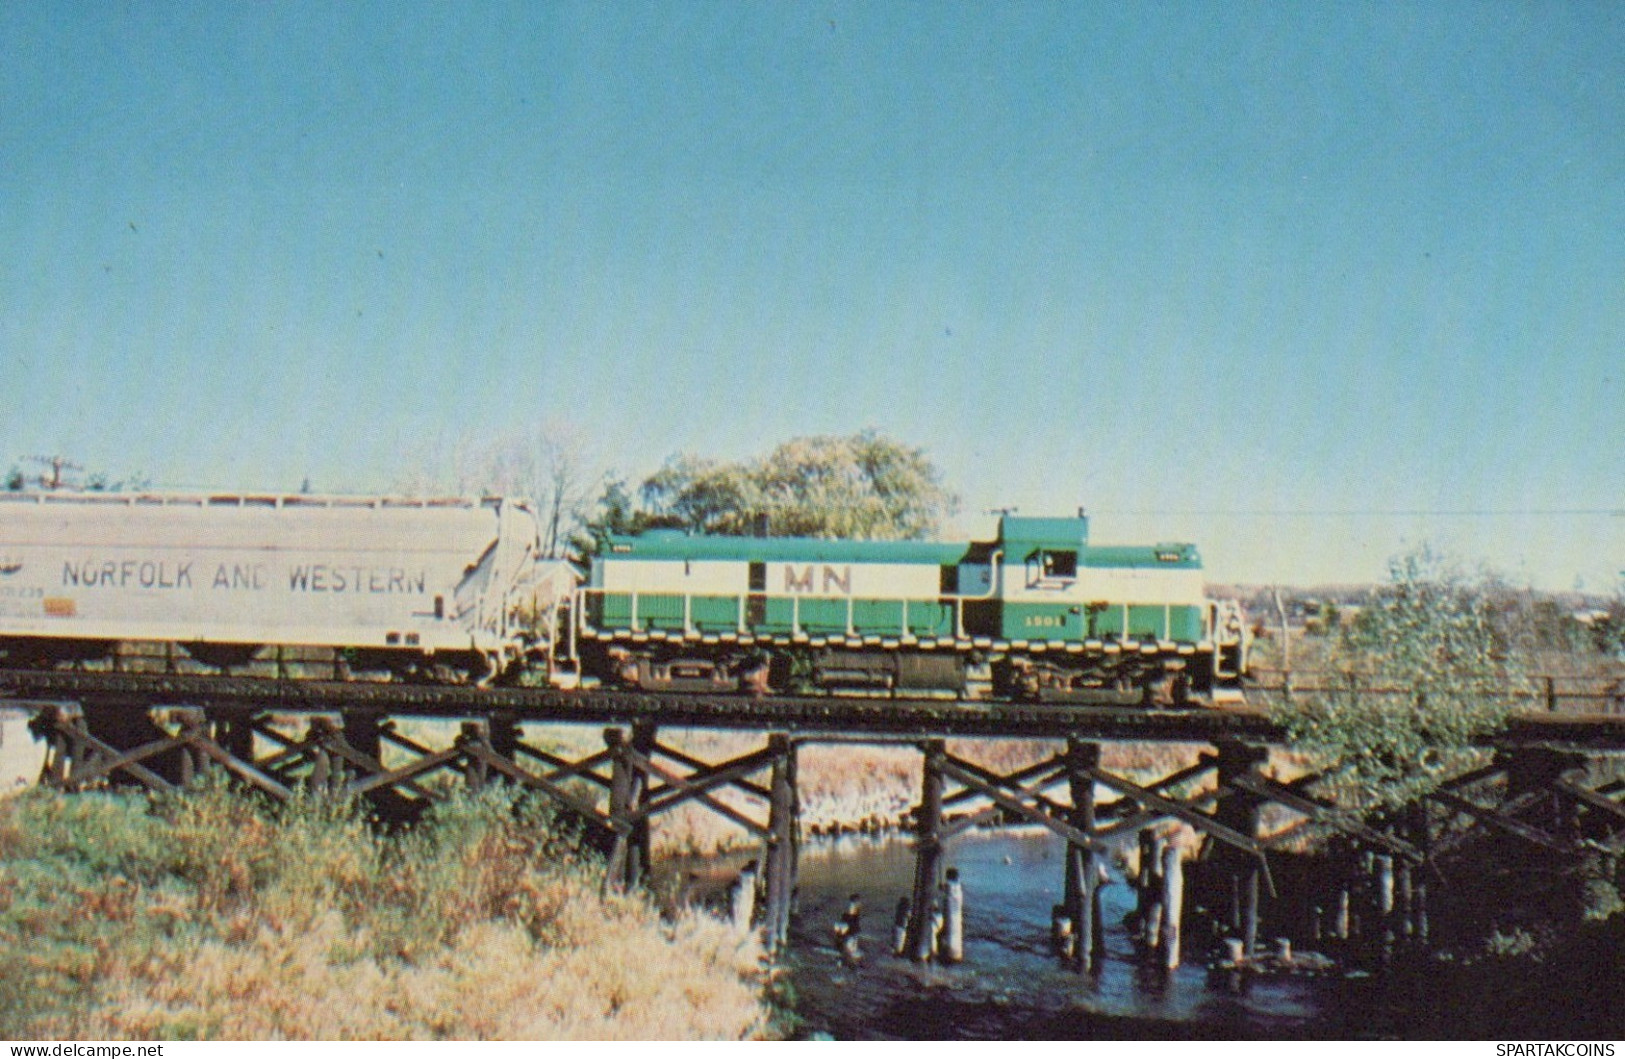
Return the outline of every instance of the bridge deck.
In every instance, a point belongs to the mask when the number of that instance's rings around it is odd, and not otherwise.
[[[789,732],[807,738],[919,739],[936,737],[1077,738],[1099,741],[1209,742],[1226,739],[1259,744],[1284,743],[1287,734],[1278,722],[1259,708],[1156,709],[952,701],[934,699],[789,696],[752,697],[538,688],[484,688],[386,683],[89,672],[0,670],[0,701],[66,701],[131,707],[186,706],[229,711],[317,712],[458,718],[501,717],[519,721],[627,724],[641,721],[666,726]],[[1503,747],[1537,746],[1598,752],[1625,751],[1625,715],[1517,714],[1507,728],[1486,742]]]

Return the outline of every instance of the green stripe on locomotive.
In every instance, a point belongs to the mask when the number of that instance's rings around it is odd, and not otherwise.
[[[744,598],[744,619],[741,623],[740,596],[690,596],[686,627],[683,595],[639,592],[636,601],[636,629],[640,631],[693,632],[708,634],[748,632],[754,635],[790,636],[797,632],[816,637],[856,635],[862,636],[938,638],[954,636],[954,608],[935,599],[908,600],[905,608],[904,600],[853,599],[849,608],[846,598]],[[588,620],[594,627],[612,631],[633,630],[632,593],[610,592],[588,599]]]
[[[963,543],[941,542],[843,540],[804,538],[772,538],[692,536],[677,530],[654,530],[638,536],[611,536],[606,556],[601,556],[599,561],[625,559],[656,560],[702,560],[748,562],[859,563],[945,565],[959,564],[965,557],[969,546]]]
[[[1102,608],[1076,604],[1005,602],[1002,608],[1001,638],[1013,640],[1042,641],[1076,641],[1107,638],[1142,640],[1170,640],[1194,643],[1203,639],[1204,604],[1131,604],[1127,606],[1111,603]]]
[[[1186,543],[1169,543],[1147,546],[1130,546],[1118,545],[1089,547],[1082,558],[1082,564],[1089,568],[1164,569],[1200,569],[1202,565],[1196,547]]]
[[[1086,638],[1082,608],[1074,605],[1006,602],[1002,608],[1002,623],[999,635],[1006,639],[1036,641],[1077,641]]]

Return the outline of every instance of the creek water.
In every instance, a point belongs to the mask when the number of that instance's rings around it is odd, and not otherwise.
[[[911,890],[914,858],[908,839],[853,837],[808,843],[800,854],[798,902],[788,957],[789,998],[802,1035],[842,1039],[1197,1038],[1344,1037],[1358,984],[1338,977],[1237,977],[1207,970],[1208,956],[1187,917],[1187,962],[1171,975],[1147,964],[1122,920],[1134,905],[1134,893],[1116,869],[1103,894],[1106,954],[1096,973],[1081,976],[1051,953],[1051,908],[1062,899],[1064,843],[1050,834],[1024,830],[969,833],[951,842],[946,863],[959,869],[966,897],[964,962],[956,966],[918,965],[891,955],[894,907]],[[855,965],[842,960],[832,937],[853,893],[862,896],[862,960]]]

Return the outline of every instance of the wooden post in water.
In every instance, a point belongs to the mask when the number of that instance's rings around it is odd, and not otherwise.
[[[1243,937],[1244,947],[1247,958],[1251,959],[1255,952],[1260,922],[1260,870],[1256,862],[1246,871],[1243,889]]]
[[[1091,972],[1103,950],[1104,940],[1098,923],[1099,881],[1094,850],[1068,842],[1067,851],[1068,913],[1076,940],[1075,952],[1078,969],[1082,972]],[[1094,836],[1096,819],[1093,778],[1083,770],[1099,766],[1100,745],[1069,739],[1067,757],[1072,806],[1068,823],[1088,836]]]
[[[1135,919],[1142,931],[1151,903],[1150,894],[1154,877],[1154,831],[1150,828],[1141,828],[1138,833],[1138,852],[1135,881],[1136,897]]]
[[[1395,907],[1395,883],[1394,860],[1391,854],[1381,854],[1374,858],[1375,888],[1375,905],[1378,941],[1380,942],[1382,959],[1386,960],[1391,957],[1395,936],[1393,926]]]
[[[924,761],[921,804],[918,811],[916,834],[916,863],[907,946],[910,959],[923,963],[930,959],[933,950],[935,901],[942,860],[941,828],[944,779],[941,766],[946,755],[945,742],[939,738],[923,743]]]
[[[1071,919],[1064,904],[1057,904],[1052,907],[1051,943],[1053,953],[1064,960],[1071,961],[1075,953],[1075,941]]]
[[[1260,887],[1261,865],[1258,859],[1250,858],[1237,862],[1236,857],[1246,858],[1246,854],[1226,849],[1221,854],[1233,863],[1232,875],[1239,891],[1241,928],[1247,958],[1251,959],[1255,953],[1260,923]],[[1258,835],[1260,800],[1250,793],[1232,789],[1232,793],[1221,798],[1214,812],[1216,821],[1250,837]],[[1229,786],[1234,778],[1257,771],[1267,756],[1267,751],[1242,744],[1225,742],[1218,745],[1217,780],[1220,789]]]
[[[767,862],[767,911],[765,917],[768,949],[775,952],[784,944],[788,936],[794,875],[796,818],[792,773],[795,748],[786,735],[774,734],[769,737],[769,748],[775,755],[771,776]]]
[[[1169,843],[1164,851],[1163,862],[1163,921],[1161,933],[1163,968],[1172,971],[1180,965],[1181,929],[1183,898],[1183,881],[1181,852],[1175,843]]]
[[[1411,810],[1410,831],[1411,842],[1421,851],[1424,859],[1415,871],[1412,884],[1412,914],[1415,938],[1418,943],[1425,947],[1429,939],[1428,886],[1427,878],[1432,862],[1432,833],[1427,803],[1419,800]]]
[[[901,897],[898,901],[894,912],[892,950],[894,956],[902,957],[906,953],[907,937],[910,915],[911,903],[909,897]]]
[[[1150,860],[1152,868],[1147,890],[1148,896],[1145,916],[1142,926],[1142,942],[1147,952],[1154,953],[1160,948],[1164,896],[1163,891],[1162,862],[1168,842],[1165,838],[1158,836],[1152,840]]]
[[[1070,919],[1075,914],[1075,910],[1082,905],[1083,858],[1077,849],[1069,842],[1063,851],[1064,876],[1062,900],[1059,906],[1061,913]]]
[[[944,915],[945,919],[941,949],[942,960],[946,963],[958,963],[964,960],[964,892],[957,868],[949,868],[946,873],[944,897]]]
[[[1396,866],[1396,879],[1398,902],[1398,913],[1400,933],[1408,942],[1415,936],[1413,874],[1411,862],[1407,859],[1401,859]]]

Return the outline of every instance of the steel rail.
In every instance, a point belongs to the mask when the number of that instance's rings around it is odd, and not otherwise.
[[[1272,714],[1258,708],[1139,708],[900,698],[729,695],[536,688],[491,688],[386,682],[277,679],[221,676],[0,669],[0,703],[23,704],[61,702],[133,709],[192,707],[231,713],[241,711],[461,718],[498,717],[518,722],[632,723],[642,721],[666,726],[788,732],[806,741],[847,738],[912,740],[938,737],[1077,738],[1100,741],[1288,743],[1288,732]],[[1535,746],[1594,752],[1625,752],[1625,715],[1515,714],[1505,729],[1482,739],[1483,745],[1510,748]]]

